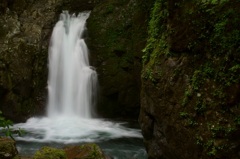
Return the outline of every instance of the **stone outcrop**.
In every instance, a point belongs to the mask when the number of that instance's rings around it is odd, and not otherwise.
[[[69,146],[64,149],[66,153],[67,157],[67,159],[111,159],[107,156],[106,156],[98,145],[92,143],[88,143],[80,146]]]
[[[69,146],[63,149],[58,149],[50,147],[44,147],[37,151],[34,156],[33,159],[110,159],[106,156],[105,156],[101,149],[98,145],[91,143],[93,144],[88,143],[90,144],[86,144],[79,146]]]
[[[240,68],[240,58],[239,54],[240,34],[239,28],[240,16],[239,9],[240,5],[237,0],[207,1],[199,0],[187,1],[172,0],[168,1],[162,0],[156,0],[152,10],[148,31],[149,36],[147,44],[144,50],[142,75],[141,108],[139,120],[142,130],[147,151],[150,159],[164,158],[169,159],[205,159],[216,158],[220,159],[224,158],[235,159],[240,158],[239,154],[240,140],[239,135],[240,131],[239,122],[240,112],[239,108],[240,82],[239,74]]]
[[[147,1],[127,0],[120,1],[110,0],[105,0],[94,8],[87,22],[87,26],[89,35],[88,43],[90,50],[93,64],[96,68],[99,76],[99,86],[100,84],[99,94],[100,94],[98,111],[105,116],[116,117],[126,117],[124,116],[134,117],[138,116],[140,102],[140,98],[139,94],[141,85],[140,80],[142,49],[144,48],[146,40],[146,31],[147,25],[146,21],[148,14],[149,3]]]
[[[37,151],[33,157],[33,159],[67,159],[66,155],[64,151],[65,150],[59,149],[58,149],[50,147],[42,147],[41,149]]]
[[[16,144],[14,140],[4,137],[0,137],[0,158],[3,159],[20,159],[19,155],[18,157],[18,152],[16,148]]]
[[[44,105],[46,93],[47,71],[47,58],[48,44],[52,28],[57,19],[59,11],[59,1],[42,0],[36,1],[18,0],[20,1],[7,1],[6,7],[0,17],[0,33],[1,31],[0,40],[1,45],[0,52],[0,108],[3,112],[5,116],[15,121],[22,121],[35,114],[44,111]]]

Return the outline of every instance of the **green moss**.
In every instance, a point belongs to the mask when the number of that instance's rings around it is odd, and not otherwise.
[[[236,90],[240,82],[240,64],[239,48],[240,40],[240,33],[239,29],[240,15],[238,8],[239,4],[237,1],[221,0],[211,0],[176,2],[169,12],[169,7],[172,4],[161,0],[157,0],[152,10],[148,30],[148,39],[147,44],[143,52],[145,53],[142,58],[144,66],[142,73],[142,79],[151,81],[155,84],[162,84],[160,80],[154,77],[154,70],[155,66],[163,67],[167,65],[159,65],[158,62],[163,58],[180,54],[187,52],[189,58],[195,60],[186,70],[180,71],[188,75],[190,79],[187,84],[181,101],[182,107],[179,115],[184,125],[190,128],[197,128],[201,133],[205,135],[198,138],[197,143],[201,142],[204,149],[204,153],[211,157],[216,156],[222,156],[221,151],[225,148],[229,150],[231,144],[228,140],[235,131],[236,133],[239,122],[237,117],[239,113],[235,107],[239,107],[237,99],[231,99],[238,94],[230,91]],[[171,74],[171,68],[168,69],[162,68],[163,75]],[[210,122],[215,127],[209,128],[205,122]],[[219,138],[223,138],[223,144],[218,144]],[[169,77],[162,76],[163,80],[169,80]],[[225,117],[229,121],[223,121]]]
[[[38,150],[35,154],[33,158],[34,159],[66,159],[66,155],[64,151],[64,150],[57,149],[49,147],[45,147],[41,148],[39,151]]]
[[[143,50],[144,55],[142,57],[143,64],[146,64],[149,60],[153,60],[158,56],[163,53],[168,53],[167,48],[168,47],[167,44],[166,39],[167,35],[165,33],[167,26],[166,28],[166,23],[168,15],[168,11],[166,6],[167,4],[168,3],[164,0],[157,0],[155,2],[151,12],[151,18],[149,22],[148,31],[148,37],[146,46]],[[155,62],[150,62],[153,63]]]
[[[91,144],[87,144],[80,146],[80,149],[83,151],[87,151],[88,153],[87,155],[82,158],[85,159],[103,159],[105,158],[102,151],[101,150],[99,146],[93,143],[89,143]]]

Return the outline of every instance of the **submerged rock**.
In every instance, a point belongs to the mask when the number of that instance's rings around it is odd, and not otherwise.
[[[16,144],[14,140],[4,137],[0,137],[0,158],[3,159],[20,159],[18,155],[18,152],[16,148]]]

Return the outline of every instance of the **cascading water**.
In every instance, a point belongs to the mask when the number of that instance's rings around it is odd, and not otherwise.
[[[66,11],[61,14],[60,21],[56,25],[53,31],[50,45],[49,50],[49,73],[48,88],[49,92],[48,113],[48,117],[59,116],[78,116],[84,118],[91,118],[91,107],[93,104],[94,99],[93,98],[96,91],[97,76],[96,71],[92,69],[89,65],[88,55],[88,51],[87,47],[83,38],[85,27],[85,22],[88,17],[90,13],[89,12],[80,14],[76,17],[75,15],[70,16]]]
[[[60,19],[54,27],[49,48],[49,70],[48,89],[49,93],[47,115],[48,116],[40,118],[32,117],[25,123],[14,124],[14,128],[18,129],[19,128],[23,129],[27,134],[23,136],[16,136],[17,144],[21,144],[25,146],[20,146],[20,152],[25,150],[29,152],[32,147],[27,147],[25,143],[30,143],[31,146],[37,143],[48,144],[53,143],[64,144],[68,144],[88,142],[96,142],[104,146],[109,145],[108,141],[118,142],[116,140],[120,139],[120,140],[128,138],[132,140],[139,138],[141,142],[142,136],[139,129],[134,129],[123,126],[125,123],[110,122],[103,119],[92,118],[92,112],[96,94],[97,76],[96,72],[89,64],[87,47],[83,38],[85,29],[85,24],[90,12],[85,12],[81,13],[77,16],[73,15],[69,15],[67,11],[65,11],[61,14]],[[123,149],[119,154],[117,158],[121,158],[119,156],[123,156],[122,158],[126,158],[123,154],[123,150],[127,152],[131,149],[136,149],[130,151],[140,155],[142,159],[146,157],[145,151],[143,147],[134,146],[124,143]],[[106,148],[105,151],[114,151],[120,149],[121,144],[116,144],[117,148],[113,149],[111,144],[110,148]],[[33,152],[40,148],[37,145]],[[134,141],[135,145],[138,141]]]

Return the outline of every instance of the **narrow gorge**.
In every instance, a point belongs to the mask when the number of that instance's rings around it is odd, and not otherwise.
[[[87,31],[85,36],[90,55],[89,64],[93,66],[98,75],[99,84],[98,95],[98,102],[95,108],[97,116],[117,120],[123,120],[138,121],[141,129],[148,159],[240,159],[240,75],[240,4],[239,0],[107,0],[1,0],[0,6],[0,109],[5,117],[17,123],[24,122],[31,117],[44,115],[47,109],[48,48],[53,28],[63,10],[67,10],[72,14],[91,9],[91,13],[86,22]]]

